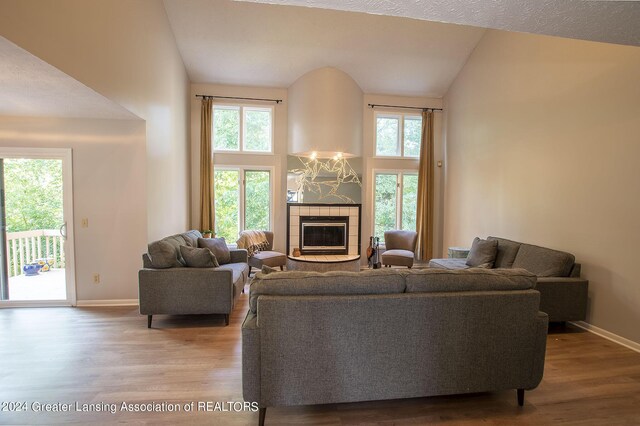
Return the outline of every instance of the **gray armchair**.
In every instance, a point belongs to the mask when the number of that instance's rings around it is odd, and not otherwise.
[[[388,267],[394,266],[406,266],[410,269],[413,265],[414,261],[414,253],[417,240],[417,234],[415,231],[393,230],[384,232],[384,237],[386,250],[381,255],[382,264]]]
[[[263,265],[271,267],[280,267],[280,270],[283,270],[283,266],[287,264],[287,258],[285,254],[273,250],[273,241],[274,235],[272,231],[263,231],[267,239],[268,243],[267,249],[254,254],[248,258],[248,262],[249,266],[261,269]]]

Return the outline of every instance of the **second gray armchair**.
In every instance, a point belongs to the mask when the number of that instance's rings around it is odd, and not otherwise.
[[[417,238],[417,234],[415,231],[393,230],[384,232],[384,238],[386,250],[381,254],[382,264],[389,267],[392,266],[406,266],[409,268],[413,267],[415,253],[414,255]]]

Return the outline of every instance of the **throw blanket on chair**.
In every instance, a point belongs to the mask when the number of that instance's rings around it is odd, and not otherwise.
[[[246,230],[240,233],[240,236],[236,243],[239,249],[246,249],[248,252],[248,256],[250,257],[264,249],[268,248],[269,244],[265,235],[264,231]]]

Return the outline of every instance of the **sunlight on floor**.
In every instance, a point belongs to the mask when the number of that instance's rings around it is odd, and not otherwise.
[[[37,275],[31,276],[21,275],[9,278],[9,296],[11,301],[36,300],[66,300],[66,294],[65,269],[52,269],[47,272],[42,272]]]

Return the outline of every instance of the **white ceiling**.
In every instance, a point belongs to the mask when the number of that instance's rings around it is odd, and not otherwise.
[[[603,42],[640,46],[640,1],[548,0],[433,0],[429,1],[417,0],[239,0],[259,3],[282,4],[368,13],[395,16],[505,30],[549,35]]]
[[[349,74],[366,93],[371,93],[439,97],[443,96],[483,34],[484,29],[386,16],[289,6],[277,6],[225,0],[163,0],[179,48],[192,83],[213,83],[237,85],[288,87],[298,78],[309,71],[326,66],[336,67]]]
[[[57,69],[2,37],[0,38],[0,115],[22,116],[121,119],[134,119],[139,118],[116,103],[108,99]]]

